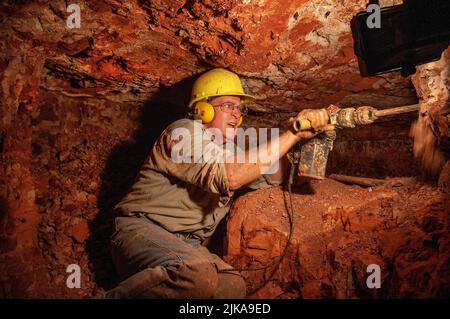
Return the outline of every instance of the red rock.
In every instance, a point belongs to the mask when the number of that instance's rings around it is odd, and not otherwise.
[[[448,79],[450,60],[450,48],[447,48],[442,54],[441,59],[435,62],[425,64],[417,68],[417,72],[412,77],[412,81],[417,91],[420,101],[420,110],[421,114],[418,119],[411,128],[411,135],[414,139],[414,154],[420,161],[425,172],[433,175],[438,176],[450,154],[450,124],[448,114],[450,114],[450,97],[448,87]]]
[[[90,232],[89,227],[88,221],[84,219],[78,219],[69,229],[69,235],[75,239],[78,243],[84,243],[88,237]]]
[[[407,179],[397,179],[382,186],[374,187],[372,193],[361,187],[349,186],[330,180],[311,182],[314,195],[306,195],[303,188],[295,188],[294,193],[295,225],[294,236],[287,254],[275,272],[270,266],[267,270],[243,272],[251,291],[266,281],[266,285],[249,297],[266,298],[275,298],[281,295],[303,298],[360,298],[443,297],[448,295],[449,278],[438,274],[446,271],[448,262],[449,219],[448,210],[450,203],[448,196],[430,187],[426,191],[420,183],[416,184]],[[224,254],[227,261],[237,268],[265,266],[282,253],[288,234],[288,223],[284,215],[283,194],[280,188],[271,188],[248,193],[235,203],[227,227],[228,231]],[[377,291],[367,288],[367,268],[371,263],[381,267],[381,289]],[[392,213],[403,206],[406,202],[408,214],[400,219]],[[431,203],[443,204],[433,209]],[[399,183],[404,186],[392,188]]]
[[[449,193],[450,193],[450,161],[447,161],[447,162],[444,166],[441,172],[438,183],[439,186],[444,192]]]

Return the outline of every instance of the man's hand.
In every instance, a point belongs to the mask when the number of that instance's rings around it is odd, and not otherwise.
[[[289,150],[293,146],[302,139],[310,138],[324,131],[334,130],[334,125],[329,125],[329,118],[328,113],[325,109],[317,110],[312,110],[308,109],[299,113],[296,118],[300,117],[311,122],[311,129],[304,131],[294,131],[293,124],[295,118],[291,118],[286,122],[288,126],[283,128],[288,130],[283,133],[277,138],[270,141],[267,146],[267,152],[273,157],[269,159],[269,163],[274,163],[285,155]],[[225,167],[227,175],[229,190],[235,190],[253,181],[261,176],[262,168],[266,167],[267,162],[263,163],[259,161],[256,163],[238,163],[237,158],[234,157],[229,160],[225,161]],[[273,178],[281,180],[281,176],[283,172],[278,171]],[[275,142],[278,143],[277,147],[277,151],[272,152],[272,148]],[[244,158],[249,158],[248,153]]]
[[[313,137],[318,134],[326,131],[330,131],[335,129],[334,125],[329,124],[329,119],[328,112],[324,109],[320,109],[316,110],[312,109],[304,109],[294,118],[291,117],[288,124],[292,132],[297,136],[303,139],[308,139]],[[308,120],[310,123],[312,129],[298,131],[296,132],[293,128],[293,123],[297,120]]]

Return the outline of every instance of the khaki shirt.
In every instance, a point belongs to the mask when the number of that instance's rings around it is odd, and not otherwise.
[[[210,135],[200,122],[187,119],[182,119],[173,123],[166,128],[155,143],[140,171],[134,184],[126,195],[115,207],[124,215],[130,215],[143,214],[170,232],[179,233],[190,233],[196,237],[203,238],[211,236],[220,221],[229,211],[232,201],[233,192],[229,190],[226,171],[223,162],[206,162],[194,156],[205,156],[211,141]],[[172,135],[175,129],[186,128],[192,138],[184,142],[194,148],[194,139],[201,142],[201,153],[197,152],[186,153],[183,158],[190,159],[192,163],[178,163],[173,160],[172,152],[179,144],[182,139],[173,139]],[[268,186],[273,183],[266,178],[262,177],[246,186],[255,189]],[[225,150],[224,156],[228,155]]]

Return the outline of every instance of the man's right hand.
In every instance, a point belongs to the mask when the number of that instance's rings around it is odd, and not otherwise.
[[[294,118],[291,117],[288,122],[291,131],[297,136],[303,139],[308,139],[313,137],[316,135],[326,131],[331,131],[335,129],[334,125],[329,124],[329,118],[328,113],[326,109],[305,109],[298,113],[298,115]],[[294,131],[293,126],[294,122],[298,120],[306,120],[310,122],[311,128],[307,130]]]

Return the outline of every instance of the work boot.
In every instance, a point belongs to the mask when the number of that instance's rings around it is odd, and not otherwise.
[[[182,261],[179,265],[165,267],[160,266],[153,268],[148,268],[131,276],[123,281],[115,288],[108,291],[98,298],[113,299],[131,299],[135,298],[144,299],[152,299],[169,298],[173,299],[184,298],[195,299],[208,298],[212,298],[218,287],[218,278],[216,270],[213,264],[209,262],[186,262]]]
[[[148,268],[134,275],[123,281],[115,288],[105,292],[105,293],[97,298],[95,299],[122,299],[145,298],[152,289],[153,287],[157,286],[167,278],[167,274],[163,267],[157,267],[155,268]]]

